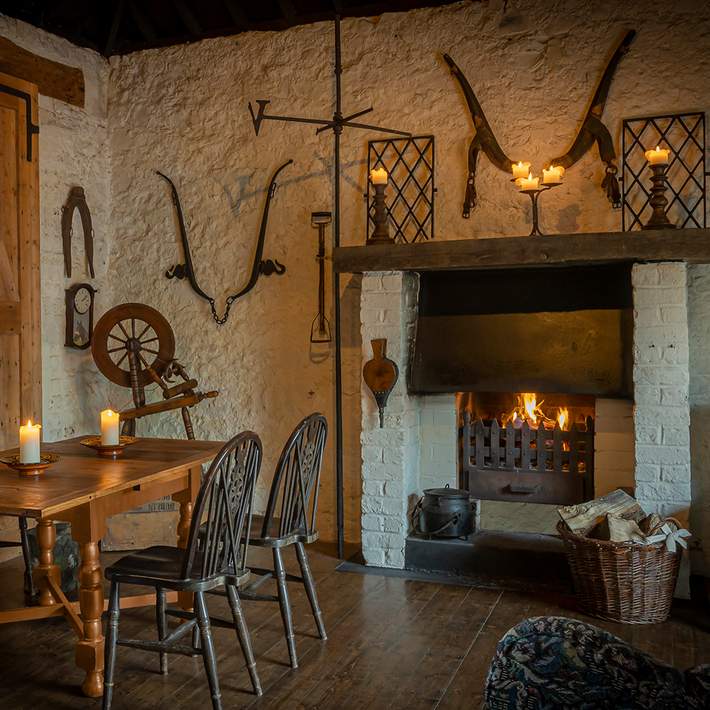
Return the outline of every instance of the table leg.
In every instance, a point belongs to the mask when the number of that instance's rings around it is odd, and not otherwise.
[[[99,697],[103,695],[104,640],[101,619],[103,608],[102,572],[100,563],[98,542],[91,541],[81,544],[80,593],[80,607],[83,626],[83,638],[78,641],[76,648],[76,664],[86,672],[86,677],[82,685],[83,693],[90,697]]]
[[[177,546],[183,549],[187,548],[188,541],[192,518],[193,506],[193,501],[185,495],[181,494],[174,497],[180,499],[180,515],[177,530]],[[178,604],[186,611],[194,611],[194,594],[186,592],[178,592]]]
[[[36,573],[39,583],[39,605],[44,606],[49,606],[57,603],[44,579],[50,576],[58,585],[60,582],[60,574],[59,567],[54,564],[54,557],[53,552],[56,541],[56,530],[53,520],[41,519],[38,524],[37,529],[37,535],[39,550],[39,559]]]

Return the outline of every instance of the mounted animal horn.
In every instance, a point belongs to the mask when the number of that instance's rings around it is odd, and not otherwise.
[[[620,59],[627,51],[636,34],[635,30],[629,30],[621,41],[606,67],[583,122],[569,150],[562,156],[548,163],[568,168],[577,162],[592,146],[595,141],[599,148],[600,156],[606,167],[606,174],[602,184],[610,201],[617,208],[620,202],[620,193],[616,176],[617,170],[615,163],[616,155],[610,133],[606,126],[602,123],[601,118],[613,76]],[[469,218],[471,210],[475,207],[477,194],[475,183],[478,154],[482,150],[491,162],[502,171],[509,173],[514,162],[504,152],[496,139],[479,102],[467,78],[449,55],[443,54],[444,58],[462,89],[473,120],[475,132],[469,147],[467,184],[463,208],[463,218]]]

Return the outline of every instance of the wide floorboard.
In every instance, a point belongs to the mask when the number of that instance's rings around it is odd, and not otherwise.
[[[479,708],[487,669],[498,639],[521,619],[537,615],[562,615],[585,619],[573,607],[573,600],[538,596],[527,593],[466,587],[387,576],[336,571],[337,561],[324,551],[310,553],[329,637],[325,643],[317,638],[308,603],[300,585],[290,584],[300,666],[298,670],[290,670],[278,605],[262,602],[244,602],[265,695],[259,700],[251,694],[249,680],[232,631],[214,629],[224,708],[393,708],[449,710]],[[74,664],[73,634],[63,619],[0,625],[0,708],[96,708],[99,702],[81,697],[78,687],[83,677]],[[114,708],[119,709],[163,708],[173,710],[209,707],[209,696],[201,659],[171,656],[169,676],[159,676],[157,655],[119,647]],[[659,626],[626,626],[586,619],[605,628],[664,661],[681,667],[710,662],[710,635],[695,614],[676,614],[671,621]],[[137,638],[154,638],[154,611],[149,608],[122,611],[121,634]],[[16,585],[17,566],[11,564],[0,569],[0,582],[6,591]],[[229,615],[225,600],[215,597],[210,603],[214,615]],[[269,561],[263,550],[255,550],[254,565]],[[288,560],[291,571],[296,571],[295,559]]]

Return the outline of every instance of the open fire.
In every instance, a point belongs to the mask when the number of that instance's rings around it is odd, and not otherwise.
[[[510,421],[516,429],[521,428],[525,422],[534,430],[542,426],[548,429],[554,429],[557,423],[562,431],[568,431],[571,425],[569,410],[566,406],[557,407],[554,417],[550,416],[542,407],[544,400],[537,402],[537,393],[520,393],[516,395],[517,400],[514,408],[508,413],[501,416],[501,423],[504,427]]]

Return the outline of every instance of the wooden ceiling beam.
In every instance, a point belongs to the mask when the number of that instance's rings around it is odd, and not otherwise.
[[[184,0],[173,0],[175,8],[182,22],[187,29],[193,36],[198,37],[203,36],[204,32],[202,27],[192,11],[187,5]]]
[[[104,48],[104,56],[110,56],[114,48],[123,17],[125,6],[125,0],[118,0],[113,15],[109,31]]]
[[[249,19],[238,0],[224,0],[224,4],[237,30],[242,31],[246,30],[250,25]]]
[[[155,42],[158,40],[158,36],[150,20],[149,19],[137,4],[135,0],[129,0],[129,11],[140,32],[148,42]]]
[[[84,107],[85,95],[84,73],[80,69],[47,59],[22,48],[5,38],[0,37],[0,72],[25,80],[37,85],[40,94],[54,98],[79,107]]]

